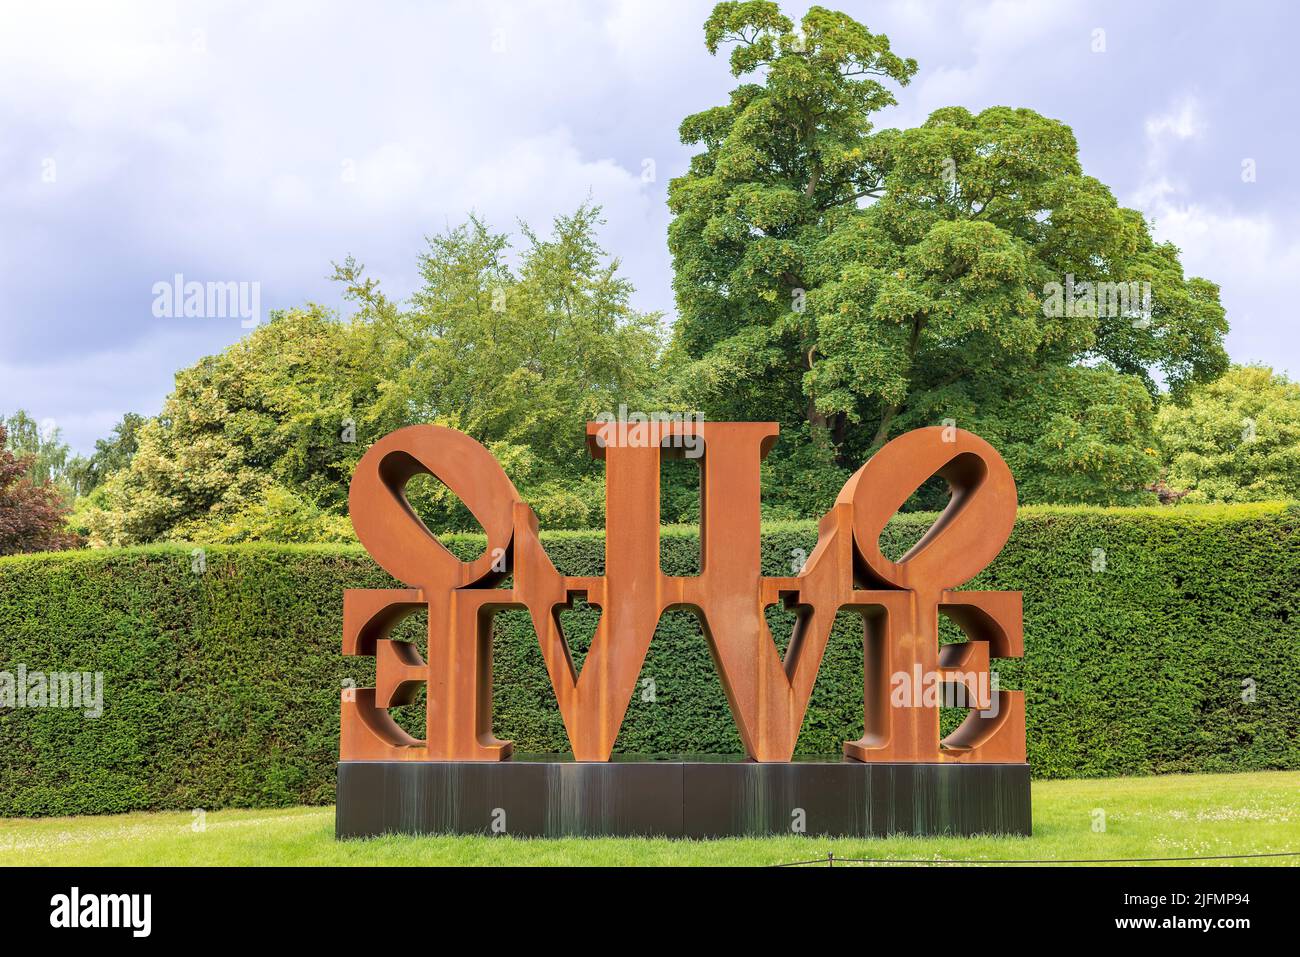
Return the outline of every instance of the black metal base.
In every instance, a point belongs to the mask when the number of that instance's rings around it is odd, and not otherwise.
[[[416,762],[352,761],[339,763],[336,837],[345,838],[394,833],[506,834],[525,837],[600,836],[660,836],[694,838],[799,834],[835,836],[1031,834],[1030,773],[1026,764],[879,764],[840,760],[798,760],[788,763],[758,763],[721,757],[658,758],[622,756],[609,763],[578,763],[559,755],[519,756],[504,762]]]

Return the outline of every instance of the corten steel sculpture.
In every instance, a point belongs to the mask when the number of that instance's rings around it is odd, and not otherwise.
[[[790,762],[835,616],[849,608],[864,621],[864,735],[844,744],[844,755],[854,761],[902,764],[1024,764],[1025,730],[1022,694],[989,687],[990,658],[1022,656],[1021,595],[1017,592],[954,591],[994,559],[1011,532],[1016,510],[1015,483],[1000,455],[980,437],[955,428],[921,428],[889,442],[849,480],[820,526],[818,545],[797,576],[763,577],[760,565],[760,463],[777,438],[777,424],[699,422],[589,423],[587,444],[607,468],[606,563],[602,578],[560,575],[539,543],[537,518],[484,446],[456,430],[430,425],[403,428],[376,442],[357,466],[348,501],[357,535],[376,561],[409,588],[390,590],[348,590],[344,602],[344,653],[376,657],[376,686],[344,695],[340,758],[345,762],[496,762],[510,757],[512,745],[492,735],[491,634],[494,613],[513,607],[530,613],[576,761],[608,762],[660,616],[668,609],[690,608],[702,623],[746,752],[756,762]],[[702,566],[695,578],[664,575],[659,564],[660,458],[680,453],[686,437],[703,443],[701,507]],[[487,546],[479,558],[465,563],[446,550],[407,504],[403,486],[418,473],[430,473],[460,498],[485,530]],[[877,542],[886,522],[920,484],[938,473],[952,488],[951,502],[926,535],[896,563],[884,557]],[[960,685],[971,713],[957,729],[940,741],[940,695],[915,695],[900,703],[891,692],[901,676],[915,676],[939,688]],[[580,674],[575,667],[558,616],[577,595],[602,609],[599,624]],[[387,709],[412,702],[422,685],[427,688],[427,726],[423,741],[401,730]],[[763,611],[780,601],[797,612],[797,624],[784,659],[773,641]],[[428,610],[428,653],[387,637],[396,622],[422,608]],[[955,620],[969,641],[939,646],[939,615]]]

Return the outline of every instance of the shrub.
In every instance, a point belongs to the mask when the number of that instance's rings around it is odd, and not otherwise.
[[[393,586],[392,581],[357,546],[209,546],[200,565],[187,546],[162,546],[0,558],[0,670],[103,671],[105,708],[99,719],[60,709],[0,709],[0,815],[105,813],[141,809],[328,803],[333,800],[340,690],[345,680],[370,683],[370,661],[340,655],[342,589]],[[1025,508],[1000,558],[968,587],[1023,590],[1027,656],[999,666],[1002,686],[1026,691],[1029,759],[1035,776],[1050,777],[1300,768],[1300,534],[1300,511],[1276,504],[1137,509]],[[642,674],[655,680],[655,702],[634,695],[615,750],[626,752],[740,752],[739,740],[701,632],[689,613],[664,615]],[[496,730],[525,753],[566,750],[564,731],[535,638],[523,612],[500,615],[494,648]],[[799,752],[838,754],[841,742],[862,733],[862,659],[859,632],[845,615],[828,647],[799,743]],[[575,576],[601,573],[604,538],[595,532],[555,532],[542,537],[559,569]],[[765,525],[765,574],[788,575],[795,548],[810,551],[817,533],[810,522]],[[671,574],[698,570],[698,542],[692,529],[665,528],[661,564]],[[918,538],[932,516],[900,515],[886,530],[885,552],[895,556]],[[563,614],[580,660],[596,611],[580,606]],[[465,558],[482,550],[483,539],[458,535],[447,543]],[[1255,702],[1242,701],[1246,680],[1253,682]],[[788,629],[790,617],[776,612],[770,619]],[[415,728],[417,704],[401,720]]]

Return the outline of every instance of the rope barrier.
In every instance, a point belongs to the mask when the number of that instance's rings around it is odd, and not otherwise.
[[[831,867],[838,863],[956,865],[976,865],[987,866],[1010,865],[1063,865],[1158,863],[1201,861],[1255,859],[1287,857],[1300,857],[1300,851],[1245,854],[1174,857],[1118,858],[1112,859],[910,859],[837,857],[830,851],[825,858],[776,864],[775,867],[794,867],[824,864]]]

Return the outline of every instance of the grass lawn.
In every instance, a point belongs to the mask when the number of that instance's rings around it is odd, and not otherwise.
[[[190,812],[138,813],[96,817],[0,819],[0,865],[765,865],[823,857],[832,850],[837,858],[986,860],[1175,857],[1300,851],[1300,771],[1035,782],[1033,838],[906,838],[835,840],[813,837],[679,841],[660,839],[517,839],[505,837],[396,837],[339,842],[333,838],[333,807],[208,811],[203,831],[194,831]],[[1300,865],[1300,856],[1206,863]],[[1104,831],[1093,827],[1103,811]]]

